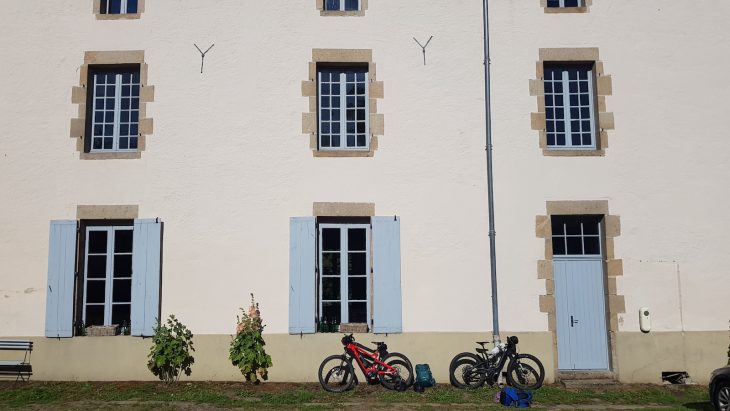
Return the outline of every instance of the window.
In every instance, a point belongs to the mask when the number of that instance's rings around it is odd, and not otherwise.
[[[318,144],[320,150],[368,150],[368,142],[369,128],[368,72],[366,67],[331,67],[318,69],[318,107],[319,135]]]
[[[583,7],[584,5],[582,0],[547,0],[547,8],[560,8],[579,7]]]
[[[87,133],[90,137],[87,141],[86,152],[107,152],[136,151],[138,147],[139,126],[140,84],[140,73],[139,66],[132,66],[113,68],[100,66],[90,68],[89,72],[92,91],[89,96],[90,100],[87,106],[90,111],[88,118]]]
[[[360,0],[325,0],[324,6],[324,10],[331,11],[355,11],[360,10]]]
[[[385,217],[356,215],[349,217],[336,216],[343,213],[329,213],[325,216],[311,217],[294,217],[290,218],[289,261],[289,334],[316,333],[320,324],[327,323],[327,329],[332,330],[331,324],[348,324],[350,328],[362,333],[364,328],[373,333],[400,333],[403,329],[402,318],[400,236],[400,218],[396,216]]]
[[[87,227],[84,257],[84,279],[82,320],[85,325],[129,325],[131,312],[132,274],[133,226]]]
[[[138,0],[101,0],[100,11],[101,14],[134,14],[138,12]]]
[[[153,336],[155,323],[160,317],[160,304],[162,223],[157,219],[116,219],[120,210],[114,210],[114,206],[97,206],[95,219],[85,220],[52,220],[50,226],[50,233],[45,333],[47,337],[58,338],[84,334],[84,326],[117,326],[116,332],[121,333],[121,327],[126,325],[133,336]]]
[[[544,85],[547,147],[551,149],[596,149],[596,136],[593,75],[592,64],[545,64],[544,73]]]
[[[320,271],[319,292],[319,312],[320,321],[334,324],[347,323],[370,324],[370,228],[369,224],[319,224],[319,240],[318,255]]]
[[[551,216],[553,256],[599,256],[602,254],[601,249],[601,216]]]

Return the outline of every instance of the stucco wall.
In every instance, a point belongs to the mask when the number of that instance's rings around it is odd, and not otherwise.
[[[43,335],[49,219],[74,219],[77,204],[136,204],[141,217],[160,217],[165,222],[162,315],[174,313],[197,334],[223,334],[231,330],[237,309],[255,292],[271,334],[287,332],[288,218],[311,214],[313,201],[375,202],[377,214],[402,216],[403,325],[406,332],[476,332],[491,329],[485,171],[480,0],[371,1],[365,17],[322,17],[312,1],[150,1],[139,20],[99,21],[93,16],[91,2],[40,3],[16,0],[6,2],[0,21],[3,63],[0,67],[0,228],[0,336]],[[618,293],[626,296],[626,314],[620,317],[620,330],[638,331],[638,307],[650,306],[657,331],[725,330],[728,314],[726,184],[730,171],[730,140],[724,137],[729,83],[724,80],[730,57],[724,51],[730,35],[724,28],[730,5],[720,0],[691,2],[597,0],[586,14],[545,14],[537,1],[511,0],[491,4],[496,215],[501,321],[504,330],[546,331],[546,315],[538,311],[538,296],[546,291],[535,273],[535,262],[543,258],[543,241],[534,236],[534,217],[545,213],[545,200],[608,200],[611,213],[621,217],[622,234],[616,241],[616,258],[624,259],[624,276],[618,280]],[[617,121],[604,158],[543,157],[528,114],[537,108],[528,88],[540,47],[598,47],[607,72],[613,76],[613,95],[606,100]],[[156,98],[147,108],[156,125],[140,160],[80,161],[68,122],[77,115],[70,88],[77,84],[85,50],[144,50]],[[301,113],[308,111],[308,101],[300,95],[301,80],[306,80],[312,48],[369,48],[386,89],[378,108],[387,121],[374,158],[313,158],[307,136],[301,134]],[[422,39],[432,35],[425,66],[412,36]],[[215,44],[200,75],[200,57],[193,45]]]

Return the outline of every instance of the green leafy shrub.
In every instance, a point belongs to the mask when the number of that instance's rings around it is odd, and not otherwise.
[[[258,375],[264,380],[268,380],[268,368],[272,366],[272,362],[271,358],[265,351],[264,347],[265,343],[262,334],[264,328],[260,314],[258,303],[255,302],[253,293],[251,295],[251,304],[247,313],[242,307],[241,310],[241,315],[237,317],[237,321],[236,334],[233,338],[230,347],[229,358],[234,366],[237,366],[248,382],[259,383]]]
[[[170,315],[166,322],[166,326],[158,322],[154,329],[153,344],[148,355],[149,360],[147,365],[151,372],[161,380],[169,383],[178,381],[182,371],[187,375],[191,375],[191,366],[194,362],[194,358],[189,352],[195,351],[192,340],[193,334],[188,330],[186,326],[179,322],[174,315]]]

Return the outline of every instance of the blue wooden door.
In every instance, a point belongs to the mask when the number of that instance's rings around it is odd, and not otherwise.
[[[562,370],[605,370],[609,369],[606,325],[604,280],[602,259],[563,258],[554,260],[554,274],[558,348],[558,368]]]

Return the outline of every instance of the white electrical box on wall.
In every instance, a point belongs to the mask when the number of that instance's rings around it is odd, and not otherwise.
[[[650,312],[648,307],[641,307],[639,310],[639,320],[640,330],[645,333],[651,332],[651,321]]]

